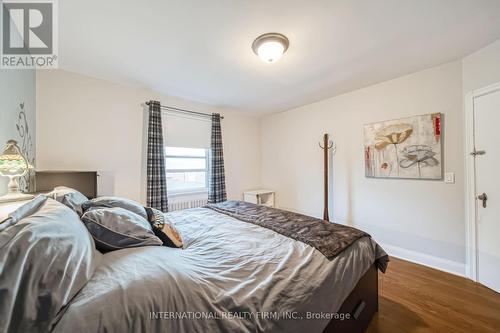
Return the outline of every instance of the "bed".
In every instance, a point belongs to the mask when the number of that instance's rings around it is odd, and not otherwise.
[[[286,235],[285,227],[296,218],[302,232],[308,221],[330,228],[330,224],[306,216],[239,202],[230,202],[163,214],[181,234],[184,243],[182,249],[163,246],[134,247],[103,253],[97,251],[91,235],[83,225],[84,217],[79,211],[90,201],[78,191],[64,188],[54,194],[54,200],[42,196],[35,198],[29,207],[16,214],[18,222],[10,219],[11,227],[4,226],[0,239],[0,294],[9,297],[0,303],[0,328],[21,327],[30,331],[75,332],[266,332],[364,332],[378,308],[378,270],[386,271],[388,257],[381,247],[368,235],[351,228],[359,237],[333,254],[327,255],[329,249],[308,244],[308,240]],[[264,215],[275,224],[267,227],[247,218]],[[248,208],[247,216],[229,213],[223,207]],[[339,233],[329,237],[342,239],[342,232],[349,228],[338,225]],[[16,304],[29,304],[30,309],[21,311]],[[134,203],[140,215],[145,208]],[[51,312],[44,311],[50,303]],[[38,241],[35,245],[32,240],[35,235]],[[34,283],[39,278],[42,284]]]
[[[377,273],[373,263],[385,253],[369,236],[361,238],[334,259],[329,260],[312,247],[256,225],[241,221],[206,208],[197,208],[166,214],[182,234],[185,246],[182,250],[163,247],[142,247],[111,252],[103,255],[99,266],[89,282],[72,301],[53,330],[57,332],[301,332],[345,331],[348,326],[350,332],[363,331],[377,307]],[[342,320],[332,317],[341,309],[339,316],[358,315],[358,319]],[[353,292],[358,284],[361,293]]]

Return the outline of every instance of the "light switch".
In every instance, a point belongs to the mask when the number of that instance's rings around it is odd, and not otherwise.
[[[454,172],[446,172],[444,176],[444,182],[447,183],[455,183],[455,176]]]

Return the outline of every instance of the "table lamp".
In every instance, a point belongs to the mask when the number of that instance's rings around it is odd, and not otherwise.
[[[32,167],[27,160],[22,154],[15,140],[9,140],[0,156],[0,176],[9,177],[8,191],[6,195],[0,197],[0,202],[5,202],[27,200],[32,199],[34,195],[24,194],[20,192],[19,185],[19,178],[24,176]]]

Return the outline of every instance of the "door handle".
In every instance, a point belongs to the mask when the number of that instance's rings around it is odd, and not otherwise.
[[[470,153],[470,155],[474,156],[474,157],[482,155],[484,155],[487,153],[483,150],[477,150],[474,148],[473,152]]]
[[[488,197],[486,193],[482,193],[482,194],[477,196],[477,199],[482,201],[482,205],[484,209],[485,208],[487,207],[487,203],[486,203],[488,199]]]

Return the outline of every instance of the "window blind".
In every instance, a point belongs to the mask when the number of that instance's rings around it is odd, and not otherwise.
[[[164,145],[171,147],[199,148],[210,149],[211,127],[210,119],[195,116],[183,115],[171,112],[165,111],[162,116],[164,139]]]

